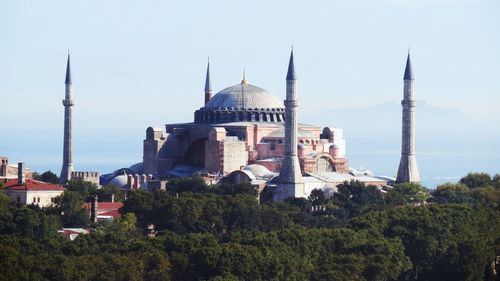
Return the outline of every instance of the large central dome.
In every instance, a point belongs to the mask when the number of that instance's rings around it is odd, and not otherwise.
[[[241,83],[224,89],[208,100],[205,106],[195,112],[195,123],[217,123],[240,122],[284,122],[285,109],[282,103],[272,94],[264,89],[247,83],[245,77]]]
[[[266,90],[250,84],[242,83],[224,89],[219,92],[213,97],[208,102],[204,107],[206,109],[219,110],[223,109],[256,110],[263,110],[284,108],[283,104],[272,94]]]

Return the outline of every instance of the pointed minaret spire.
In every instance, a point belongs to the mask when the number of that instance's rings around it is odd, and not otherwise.
[[[212,90],[211,86],[210,71],[210,62],[208,57],[207,69],[206,73],[205,90],[205,92],[211,92]]]
[[[292,45],[291,53],[289,61],[288,69],[287,73],[286,80],[296,80],[296,76],[294,64],[293,51],[293,47]]]
[[[289,62],[286,80],[286,98],[284,102],[285,108],[285,119],[284,130],[285,134],[284,141],[284,155],[279,175],[276,182],[276,188],[273,194],[273,201],[282,201],[289,197],[305,197],[305,193],[301,170],[298,158],[297,147],[297,135],[298,131],[297,110],[298,107],[296,79],[293,57],[293,49],[292,49]]]
[[[206,74],[205,89],[205,104],[207,104],[209,100],[210,100],[212,95],[212,91],[210,75],[210,62],[208,57],[207,69]]]
[[[67,65],[66,70],[65,84],[72,84],[71,74],[70,59],[70,53],[68,49]]]
[[[415,112],[416,108],[415,89],[415,82],[410,59],[410,54],[408,53],[404,76],[404,90],[403,99],[401,103],[402,107],[402,137],[401,158],[396,179],[397,183],[406,182],[419,182],[420,180],[419,172],[415,155]]]
[[[415,80],[415,78],[412,67],[410,57],[410,50],[408,50],[408,54],[406,64],[404,75],[404,80]]]

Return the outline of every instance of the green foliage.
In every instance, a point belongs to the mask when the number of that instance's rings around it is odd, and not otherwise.
[[[499,175],[498,173],[494,175],[492,179],[492,184],[495,188],[500,189],[500,173]]]
[[[175,194],[178,193],[190,192],[195,193],[213,193],[221,195],[230,195],[234,196],[239,194],[243,195],[247,195],[258,196],[258,190],[253,186],[249,183],[236,184],[228,183],[223,182],[216,185],[212,186],[207,185],[202,177],[196,175],[189,177],[174,178],[169,181],[167,185],[167,190]]]
[[[465,184],[459,183],[453,184],[455,183],[448,183],[440,185],[435,189],[431,192],[433,197],[431,201],[443,204],[450,203],[473,203],[475,199],[471,197],[470,190]]]
[[[238,194],[255,196],[255,198],[258,194],[258,190],[253,186],[249,183],[235,184],[226,183],[222,183],[217,185],[216,185],[213,191],[214,193],[222,195],[238,195]]]
[[[57,231],[60,227],[61,223],[59,217],[54,215],[46,214],[41,209],[36,206],[17,206],[10,202],[10,198],[4,194],[0,192],[0,235],[6,234],[10,234],[24,236],[32,238],[43,239],[52,237],[57,235]]]
[[[445,184],[432,192],[433,200],[429,206],[403,206],[408,203],[427,199],[426,189],[418,185],[408,184],[397,186],[385,196],[375,187],[356,182],[345,182],[332,198],[323,198],[318,190],[313,192],[310,198],[292,198],[282,203],[260,204],[249,186],[211,186],[191,188],[184,183],[178,185],[180,192],[135,190],[125,200],[122,219],[96,224],[96,231],[88,235],[80,235],[73,242],[56,233],[62,224],[76,226],[89,221],[82,209],[82,194],[93,194],[80,185],[79,192],[68,191],[58,198],[54,207],[43,209],[34,206],[26,207],[11,203],[8,197],[0,192],[0,280],[262,280],[495,280],[490,265],[496,255],[500,255],[499,190],[492,186],[470,188],[463,184]],[[147,238],[144,234],[144,226],[153,222],[159,232],[156,238]],[[115,193],[112,188],[104,188],[103,197]],[[312,205],[321,206],[321,211],[311,211]]]
[[[81,198],[83,200],[86,202],[90,202],[92,199],[92,195],[94,195],[97,193],[98,187],[97,185],[91,182],[80,180],[82,179],[71,179],[68,183],[66,187],[68,191],[76,192]]]
[[[411,259],[413,266],[411,270],[403,273],[399,280],[481,280],[485,269],[495,257],[495,245],[500,237],[499,214],[489,209],[464,205],[449,205],[445,204],[420,207],[406,207],[371,213],[354,219],[351,224],[356,230],[367,230],[376,235],[381,234],[387,237],[401,240],[404,246],[405,254]]]
[[[385,207],[385,201],[382,193],[374,186],[367,186],[363,183],[359,181],[355,181],[347,182],[347,181],[337,187],[338,191],[332,196],[332,201],[336,208],[332,210],[333,213],[339,220],[346,221],[361,214],[374,210],[379,210]]]
[[[125,198],[125,192],[121,189],[115,186],[111,185],[106,185],[92,192],[91,195],[97,195],[98,197],[98,201],[101,202],[108,202],[112,201],[112,197],[114,194],[114,201],[117,202],[123,202]]]
[[[326,202],[326,198],[324,193],[322,190],[318,189],[313,189],[310,194],[308,198],[312,205],[318,206],[323,204]]]
[[[485,173],[470,173],[464,177],[460,179],[460,183],[464,184],[470,188],[483,187],[489,186],[492,184],[492,180],[489,174]]]
[[[460,183],[454,184],[450,183],[446,183],[437,187],[432,193],[432,201],[443,204],[450,203],[456,203],[460,204],[463,203],[472,204],[490,207],[500,211],[500,189],[496,188],[492,186],[469,188],[464,184]]]
[[[475,200],[477,202],[481,205],[490,207],[497,210],[498,211],[500,211],[500,189],[492,187],[493,186],[486,186],[488,187],[476,188],[472,189],[472,196]]]
[[[396,184],[393,188],[389,190],[387,196],[387,200],[388,204],[394,206],[419,203],[423,203],[425,201],[430,198],[429,190],[425,187],[417,183],[401,183],[400,184]]]
[[[167,189],[174,193],[190,192],[197,193],[201,193],[206,192],[208,188],[209,188],[201,176],[193,176],[191,177],[184,177],[174,178],[170,180],[167,184]]]
[[[41,181],[55,184],[59,184],[60,182],[60,180],[58,176],[49,170],[41,174],[39,174],[35,172],[33,174],[33,179]]]
[[[134,231],[136,228],[137,223],[137,219],[134,213],[126,213],[119,222],[122,224],[125,231]]]
[[[117,187],[110,185],[106,185],[99,188],[97,185],[91,182],[80,180],[82,179],[73,179],[68,182],[67,186],[67,190],[75,192],[80,195],[80,196],[85,202],[89,202],[93,201],[93,198],[96,194],[98,197],[98,202],[110,202],[112,199],[112,195],[114,195],[114,200],[117,202],[123,202],[125,198],[125,192],[121,189]]]
[[[62,195],[55,198],[54,207],[50,208],[50,212],[54,214],[60,214],[61,221],[64,227],[86,227],[89,223],[89,219],[87,211],[83,207],[84,203],[79,193],[72,191],[65,191]]]

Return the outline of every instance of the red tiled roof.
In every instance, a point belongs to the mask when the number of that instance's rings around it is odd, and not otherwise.
[[[71,230],[64,230],[63,233],[64,235],[77,234],[81,234],[81,232],[79,232]]]
[[[116,219],[116,218],[120,218],[121,216],[120,212],[117,210],[111,210],[113,211],[109,211],[104,213],[98,214],[98,216],[111,216]]]
[[[117,210],[123,207],[123,202],[98,202],[97,206],[97,210]],[[91,202],[86,202],[88,203],[84,203],[84,208],[86,209],[90,209],[91,207]]]
[[[37,191],[37,190],[44,191],[49,191],[53,190],[58,191],[62,191],[66,190],[62,186],[44,182],[31,179],[25,179],[25,184],[21,185],[18,184],[18,180],[16,179],[9,179],[11,180],[7,180],[4,184],[4,188],[8,190],[28,190]]]

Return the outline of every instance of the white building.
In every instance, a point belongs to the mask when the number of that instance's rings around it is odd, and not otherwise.
[[[36,205],[40,207],[46,207],[52,205],[54,202],[55,197],[59,196],[66,190],[61,186],[52,184],[31,179],[25,179],[24,177],[20,177],[22,178],[6,180],[3,184],[3,189],[6,194],[10,197],[11,201],[25,205],[31,204]]]

